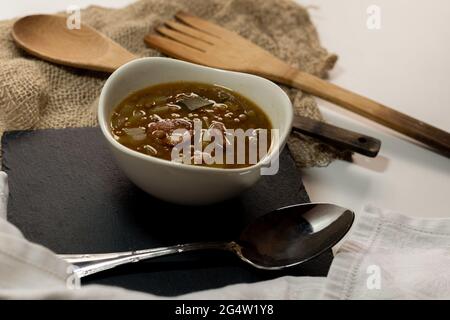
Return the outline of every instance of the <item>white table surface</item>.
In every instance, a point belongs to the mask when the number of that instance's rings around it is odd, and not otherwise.
[[[339,61],[329,80],[445,130],[450,132],[450,0],[423,1],[419,0],[296,0],[301,4],[310,5],[312,18],[317,27],[324,47],[339,55]],[[450,217],[450,160],[427,150],[391,131],[324,101],[319,101],[320,107],[327,120],[335,124],[380,138],[383,143],[381,153],[375,160],[354,155],[354,163],[336,161],[328,167],[303,170],[304,182],[312,200],[332,202],[359,211],[364,204],[369,203],[401,211],[412,216],[435,217]],[[63,10],[74,4],[83,7],[92,4],[114,7],[121,7],[134,0],[33,0],[0,1],[0,20],[35,13],[50,13]],[[381,30],[369,30],[366,26],[368,5],[378,5],[381,10]]]

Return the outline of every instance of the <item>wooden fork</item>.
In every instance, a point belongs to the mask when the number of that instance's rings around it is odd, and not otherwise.
[[[175,21],[166,21],[164,25],[155,29],[161,35],[151,34],[147,35],[144,40],[147,44],[169,56],[212,67],[255,74],[302,90],[341,106],[406,135],[442,152],[448,156],[450,152],[450,137],[449,133],[406,115],[381,104],[292,67],[265,50],[235,33],[193,15],[181,11],[176,16],[179,22]]]

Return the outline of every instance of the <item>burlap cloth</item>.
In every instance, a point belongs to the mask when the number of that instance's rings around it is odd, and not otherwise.
[[[321,47],[314,27],[310,20],[307,10],[288,0],[142,0],[122,9],[109,9],[96,6],[92,6],[82,11],[80,20],[110,37],[132,52],[140,56],[160,56],[159,52],[149,48],[143,42],[144,36],[167,19],[171,19],[177,11],[184,10],[211,20],[246,37],[294,66],[318,76],[325,77],[328,70],[332,68],[337,57]],[[16,47],[11,36],[11,28],[14,21],[0,21],[0,136],[5,130],[44,128],[54,128],[95,126],[97,122],[96,116],[97,98],[108,75],[105,74],[61,66],[42,61],[27,54]],[[328,165],[338,154],[334,149],[298,134],[293,134],[289,141],[289,147],[299,167],[322,166]],[[322,119],[316,103],[312,97],[297,90],[284,87],[295,107],[295,113],[318,119]]]

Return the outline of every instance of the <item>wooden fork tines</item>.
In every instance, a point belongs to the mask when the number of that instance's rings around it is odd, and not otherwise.
[[[180,11],[175,17],[181,22],[173,21],[166,21],[164,26],[157,27],[156,30],[159,34],[150,34],[145,37],[145,41],[152,47],[170,56],[196,63],[218,68],[240,71],[245,71],[251,73],[257,73],[257,69],[251,67],[259,65],[254,60],[256,54],[260,55],[263,60],[270,58],[277,59],[263,49],[233,32],[197,17]],[[277,65],[286,65],[282,61],[278,60]]]

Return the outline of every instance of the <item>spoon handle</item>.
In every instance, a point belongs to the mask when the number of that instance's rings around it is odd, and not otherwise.
[[[370,157],[376,157],[381,147],[381,141],[375,138],[332,125],[327,123],[300,116],[294,116],[293,130],[304,134],[311,137],[316,138],[324,142],[341,149],[348,150]]]
[[[66,254],[58,255],[58,257],[76,266],[74,273],[78,278],[80,278],[113,268],[122,265],[173,254],[199,250],[209,250],[213,249],[218,250],[226,250],[231,251],[233,247],[233,242],[206,242],[202,243],[194,243],[171,246],[134,251],[110,253],[90,254]]]

